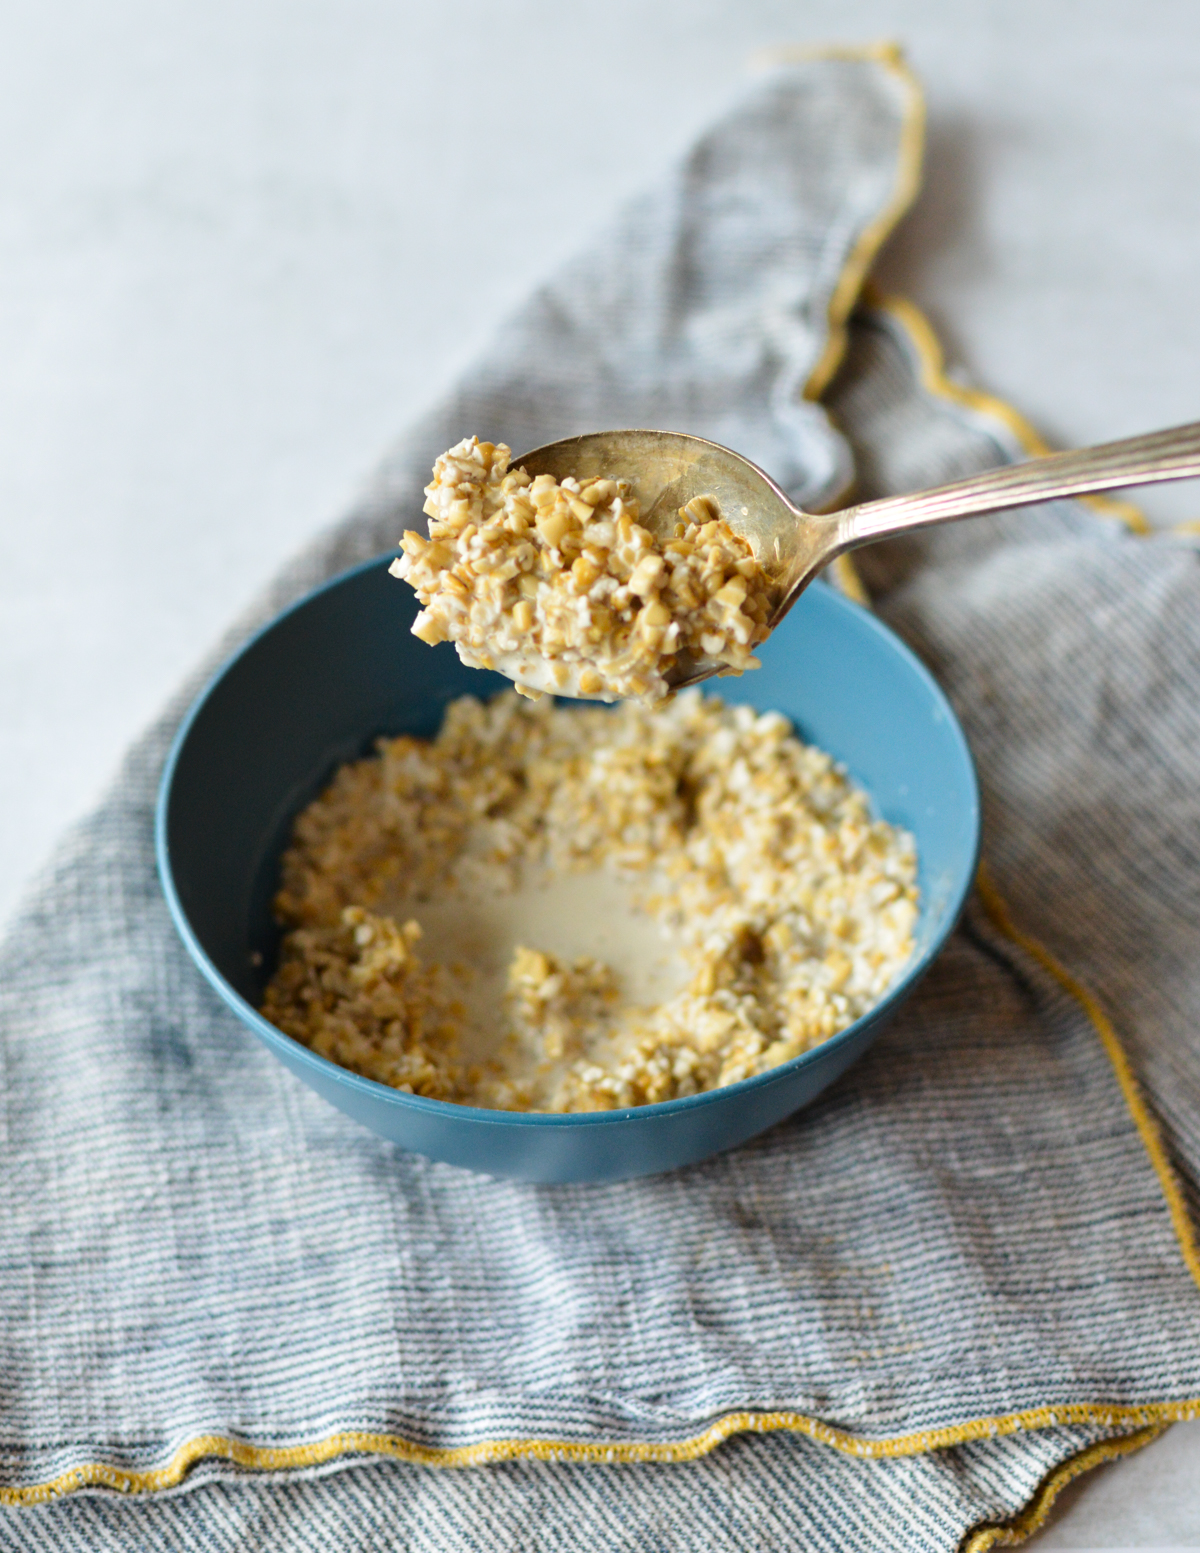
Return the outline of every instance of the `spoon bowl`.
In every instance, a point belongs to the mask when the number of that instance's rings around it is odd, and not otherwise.
[[[741,455],[707,439],[676,432],[645,430],[620,430],[583,434],[543,446],[512,462],[532,475],[549,474],[559,481],[571,475],[581,480],[604,476],[630,479],[642,506],[639,522],[661,542],[671,539],[680,509],[695,497],[712,497],[726,523],[748,541],[755,557],[774,586],[778,601],[770,623],[773,630],[801,589],[792,584],[802,577],[801,588],[822,568],[829,521],[798,510],[766,472]],[[721,673],[724,665],[681,652],[667,680],[676,690]]]

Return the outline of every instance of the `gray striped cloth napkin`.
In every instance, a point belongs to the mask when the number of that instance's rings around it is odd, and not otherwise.
[[[1185,1199],[1200,1179],[1200,974],[1197,963],[1200,705],[1200,561],[1194,540],[1134,536],[1104,512],[1060,504],[897,542],[871,553],[865,571],[881,611],[933,665],[960,710],[981,766],[990,877],[937,966],[887,1036],[815,1106],[740,1150],[673,1175],[600,1187],[539,1187],[487,1179],[411,1156],[361,1131],[296,1083],[216,1002],[177,943],[154,874],[150,809],[166,746],[199,676],[133,750],[102,808],[67,837],[16,919],[0,958],[0,1148],[6,1189],[0,1244],[0,1549],[404,1549],[980,1549],[1032,1526],[1064,1477],[1200,1410],[1200,1266]],[[472,430],[519,448],[613,423],[677,425],[744,449],[811,504],[854,474],[862,495],[914,487],[1022,455],[1005,416],[939,380],[919,323],[901,307],[849,312],[870,259],[916,184],[920,95],[895,55],[879,50],[808,59],[770,77],[696,145],[681,165],[512,319],[461,386],[398,446],[367,500],[288,571],[221,651],[301,590],[395,542],[438,450]]]

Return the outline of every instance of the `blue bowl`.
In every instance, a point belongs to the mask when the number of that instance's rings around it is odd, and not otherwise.
[[[762,1075],[707,1093],[655,1105],[580,1115],[523,1114],[472,1108],[403,1093],[356,1075],[315,1054],[268,1023],[256,1010],[280,940],[271,909],[281,855],[297,812],[321,790],[338,764],[367,753],[381,734],[433,735],[448,701],[467,692],[486,698],[509,684],[498,675],[465,668],[448,643],[431,649],[410,635],[415,595],[387,575],[387,557],[352,570],[299,602],[248,642],[204,691],[182,724],[164,769],[155,823],[159,871],[173,919],[196,965],[241,1021],[300,1079],[353,1119],[407,1149],[491,1175],[547,1182],[614,1180],[673,1169],[740,1144],[813,1100],[866,1049],[922,976],[954,927],[976,867],[980,826],[978,790],[967,743],[947,699],[918,659],[877,619],[822,583],[811,586],[765,647],[762,668],[731,686],[733,699],[787,714],[802,737],[832,753],[871,796],[880,816],[913,832],[919,852],[921,904],[915,955],[907,971],[875,1009],[820,1046]]]

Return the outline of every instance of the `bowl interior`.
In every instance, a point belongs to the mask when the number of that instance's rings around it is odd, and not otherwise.
[[[201,969],[252,1026],[265,1024],[254,1012],[277,953],[278,933],[271,912],[280,856],[296,813],[320,790],[338,764],[369,751],[380,734],[433,735],[448,701],[467,692],[484,698],[509,685],[507,679],[462,666],[450,643],[430,649],[409,632],[417,608],[413,593],[388,575],[386,557],[355,569],[306,598],[257,635],[219,674],[185,720],[164,774],[159,813],[160,866],[178,925]],[[978,791],[966,742],[943,693],[913,654],[876,618],[819,582],[804,595],[762,651],[763,669],[720,686],[727,699],[785,713],[803,738],[832,753],[871,796],[877,814],[914,832],[919,854],[920,912],[917,953],[902,983],[912,983],[952,928],[974,873],[979,833]]]

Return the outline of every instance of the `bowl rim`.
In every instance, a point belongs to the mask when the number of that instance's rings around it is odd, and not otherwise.
[[[788,1082],[794,1074],[854,1040],[868,1026],[879,1021],[908,994],[933,963],[958,923],[978,869],[981,846],[981,803],[977,771],[965,733],[943,689],[914,651],[870,610],[821,580],[813,584],[906,662],[941,709],[969,782],[970,860],[946,900],[942,927],[881,999],[849,1025],[812,1048],[763,1073],[721,1087],[670,1100],[598,1112],[521,1112],[479,1107],[412,1094],[358,1074],[317,1054],[272,1024],[230,984],[209,957],[192,928],[175,885],[167,831],[174,776],[193,726],[225,676],[283,621],[357,575],[391,561],[395,552],[389,551],[344,570],[301,596],[257,629],[216,668],[187,709],[172,740],[159,782],[154,815],[155,854],[159,879],[172,920],[194,964],[234,1014],[280,1058],[340,1084],[372,1100],[475,1126],[606,1126],[703,1108],[733,1097]]]

